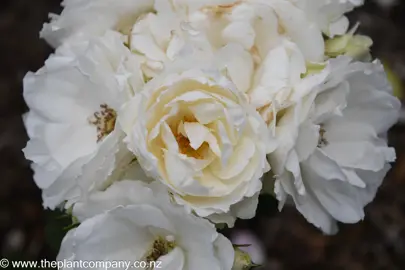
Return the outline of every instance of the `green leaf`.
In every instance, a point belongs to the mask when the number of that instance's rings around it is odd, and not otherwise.
[[[71,215],[70,215],[58,210],[53,211],[49,210],[46,210],[46,222],[45,231],[46,241],[49,247],[56,253],[58,252],[63,238],[67,232],[64,228],[68,227],[72,224]]]

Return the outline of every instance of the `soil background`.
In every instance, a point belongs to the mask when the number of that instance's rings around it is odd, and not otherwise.
[[[61,238],[68,223],[61,214],[43,210],[40,192],[33,181],[30,168],[21,151],[27,140],[21,116],[27,109],[22,97],[22,80],[26,72],[39,69],[52,50],[38,35],[43,23],[47,20],[49,12],[60,13],[60,0],[0,0],[0,247],[1,257],[24,260],[54,259],[57,253]],[[257,217],[253,220],[237,222],[237,228],[252,230],[262,240],[266,250],[266,262],[261,269],[343,269],[347,270],[378,269],[405,269],[405,125],[398,124],[390,132],[390,142],[397,150],[398,159],[379,191],[374,202],[367,206],[365,220],[357,224],[340,226],[340,232],[334,236],[325,236],[305,221],[294,208],[285,208],[282,213],[277,213],[275,200],[267,197],[262,198]],[[350,15],[351,22],[361,22],[360,32],[370,36],[374,39],[373,55],[386,61],[398,76],[405,82],[405,1],[400,1],[394,7],[384,8],[369,0],[366,5],[358,9]]]

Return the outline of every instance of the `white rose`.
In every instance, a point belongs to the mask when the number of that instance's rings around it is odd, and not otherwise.
[[[45,66],[36,73],[28,73],[24,80],[24,97],[30,109],[25,118],[25,123],[30,139],[24,151],[26,158],[33,161],[34,179],[36,183],[43,191],[44,207],[54,208],[64,201],[68,201],[68,205],[85,196],[91,190],[104,188],[112,182],[131,172],[130,168],[135,164],[134,157],[122,141],[123,133],[116,124],[117,114],[122,104],[129,100],[143,85],[142,75],[139,70],[139,63],[136,59],[122,43],[116,33],[107,33],[104,37],[80,44],[78,49],[73,45],[62,48],[47,60]]]
[[[391,88],[380,62],[369,63],[353,62],[347,56],[331,60],[324,73],[328,73],[324,83],[315,91],[307,96],[298,104],[285,110],[277,122],[276,133],[279,143],[279,148],[268,156],[276,179],[275,192],[282,208],[288,197],[292,197],[298,210],[312,223],[327,233],[333,233],[337,230],[335,220],[346,223],[355,223],[364,218],[363,207],[373,199],[385,175],[390,167],[389,163],[395,161],[395,150],[388,147],[384,136],[388,129],[397,121],[401,102],[391,94]]]
[[[95,198],[92,205],[82,206],[82,212],[88,214],[88,218],[81,223],[78,227],[68,232],[63,241],[57,260],[80,261],[125,261],[130,262],[141,261],[151,263],[156,262],[156,268],[168,270],[204,270],[208,269],[231,270],[234,259],[234,251],[231,242],[221,234],[217,233],[215,227],[206,220],[187,213],[183,207],[171,204],[168,194],[163,192],[155,184],[147,185],[141,182],[125,181],[116,183],[104,192],[107,200]],[[106,211],[110,206],[106,205],[100,206],[97,202],[110,204],[113,200],[122,205],[107,212],[101,211],[104,206]],[[128,206],[126,202],[132,202]]]
[[[214,214],[229,214],[232,206],[242,201],[245,197],[250,198],[260,191],[262,174],[269,170],[265,155],[273,150],[275,146],[260,115],[248,104],[244,95],[235,89],[233,84],[217,71],[194,68],[199,62],[192,59],[184,64],[171,68],[148,83],[143,92],[137,95],[128,103],[120,114],[119,120],[127,136],[128,146],[136,155],[141,165],[150,176],[159,180],[170,188],[175,200],[193,210],[199,215],[204,217]],[[258,199],[253,197],[254,206],[247,205],[248,214],[237,208],[231,211],[241,217],[253,217]]]

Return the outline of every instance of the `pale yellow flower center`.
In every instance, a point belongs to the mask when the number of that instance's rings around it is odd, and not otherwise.
[[[179,152],[190,157],[192,157],[196,159],[204,159],[207,152],[209,148],[209,146],[207,142],[205,142],[197,149],[192,148],[190,144],[190,140],[180,132],[179,131],[177,127],[172,126],[171,128],[179,147]],[[185,116],[183,120],[184,123],[194,123],[198,121],[192,116]]]
[[[170,241],[163,237],[160,236],[155,239],[151,248],[148,252],[145,258],[145,260],[149,262],[156,261],[162,256],[166,255],[172,251],[176,246],[176,245],[175,241]]]
[[[209,147],[209,146],[205,141],[198,149],[194,149],[190,146],[190,142],[189,139],[181,134],[177,134],[176,139],[178,143],[180,152],[183,154],[189,156],[187,157],[192,157],[196,159],[204,159],[204,155],[206,151]]]
[[[92,124],[96,126],[97,130],[97,142],[101,141],[102,139],[108,135],[114,130],[117,116],[117,114],[114,109],[110,108],[107,104],[101,104],[100,107],[100,111],[95,112],[91,118],[89,120],[90,124]]]

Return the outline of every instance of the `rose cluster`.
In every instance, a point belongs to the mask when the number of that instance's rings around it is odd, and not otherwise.
[[[62,243],[58,259],[85,260],[128,260],[161,261],[162,268],[170,270],[247,269],[251,261],[240,259],[230,241],[215,229],[220,225],[233,226],[237,218],[245,219],[254,218],[260,193],[271,193],[279,202],[279,209],[292,204],[310,222],[329,235],[337,231],[337,222],[354,223],[364,219],[364,206],[372,201],[395,156],[395,150],[387,146],[386,132],[397,121],[400,102],[393,95],[381,63],[370,56],[371,39],[356,33],[357,26],[350,26],[345,13],[362,4],[363,0],[64,0],[61,15],[51,14],[49,23],[45,23],[40,35],[56,49],[39,71],[27,74],[24,80],[24,96],[30,111],[23,117],[30,140],[23,151],[32,164],[36,184],[41,188],[44,207],[63,209],[75,217],[79,225],[68,232]]]

